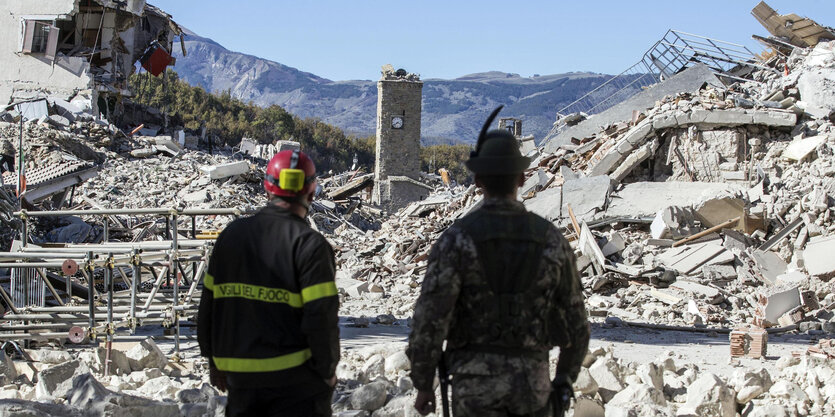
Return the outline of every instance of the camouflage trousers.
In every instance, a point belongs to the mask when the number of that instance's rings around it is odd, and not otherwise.
[[[497,357],[493,355],[486,357],[482,357],[485,361],[472,360],[460,364],[453,369],[452,388],[452,409],[454,417],[503,417],[507,416],[546,417],[551,415],[548,399],[551,391],[551,385],[548,362],[521,357]]]

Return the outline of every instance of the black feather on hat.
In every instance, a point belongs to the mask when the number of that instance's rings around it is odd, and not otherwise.
[[[487,131],[503,106],[498,106],[490,115],[484,123],[478,138],[475,150],[471,152],[470,158],[465,163],[466,167],[475,174],[484,175],[509,175],[521,173],[529,167],[531,159],[522,155],[519,148],[519,143],[515,136],[508,131],[497,129]]]

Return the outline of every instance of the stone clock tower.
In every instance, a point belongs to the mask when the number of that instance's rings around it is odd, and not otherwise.
[[[417,74],[407,73],[404,69],[395,70],[390,64],[382,68],[382,78],[377,82],[378,94],[376,136],[376,151],[375,184],[372,199],[373,203],[395,210],[415,201],[425,198],[432,189],[420,182],[420,149],[422,82]]]

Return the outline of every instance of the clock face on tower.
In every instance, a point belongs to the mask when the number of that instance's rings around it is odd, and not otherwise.
[[[391,127],[394,129],[401,129],[403,126],[403,117],[399,116],[393,116],[391,119]]]

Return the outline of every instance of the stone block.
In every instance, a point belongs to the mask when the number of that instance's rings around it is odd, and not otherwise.
[[[639,404],[644,403],[662,406],[666,406],[667,404],[663,391],[652,386],[643,383],[641,384],[633,384],[628,386],[624,389],[613,396],[611,400],[607,402],[607,406],[621,406],[633,404]]]
[[[626,156],[630,155],[637,146],[630,142],[624,137],[618,140],[613,148],[615,151],[621,155]]]
[[[276,142],[277,153],[286,150],[300,150],[301,146],[299,142],[295,141],[285,140],[280,140]]]
[[[385,358],[384,366],[386,373],[392,375],[396,375],[402,371],[408,371],[411,367],[410,361],[408,357],[404,351],[399,351]]]
[[[576,399],[573,407],[574,411],[574,416],[581,417],[605,417],[605,410],[603,404],[598,400],[585,396],[581,396]]]
[[[148,338],[136,344],[125,353],[129,361],[130,367],[133,371],[140,371],[149,368],[155,368],[160,369],[166,366],[167,361],[166,357],[152,339]]]
[[[636,371],[636,375],[640,378],[643,383],[654,388],[663,393],[664,384],[663,373],[664,369],[655,363],[650,362],[639,365]]]
[[[84,374],[89,372],[87,365],[77,360],[71,361],[49,367],[42,370],[37,374],[38,380],[36,387],[36,395],[38,399],[48,400],[56,398],[66,398],[73,385],[73,377]]]
[[[614,194],[606,212],[607,216],[616,217],[644,217],[655,216],[658,211],[670,206],[689,207],[704,201],[726,195],[741,189],[738,185],[723,183],[695,182],[637,182],[624,185],[622,189]]]
[[[779,276],[785,274],[787,270],[787,263],[775,253],[771,251],[765,251],[756,249],[751,252],[751,256],[759,269],[759,271],[763,278],[771,284],[775,284]]]
[[[601,396],[604,402],[609,402],[616,394],[624,389],[624,383],[620,375],[619,365],[611,358],[600,358],[589,368],[589,372],[592,377],[599,387],[598,392]]]
[[[573,384],[573,388],[575,392],[584,395],[589,395],[593,396],[598,390],[598,385],[592,376],[587,368],[583,367],[580,371],[576,380]]]
[[[728,387],[722,379],[715,375],[710,373],[703,373],[700,377],[693,382],[687,389],[687,399],[684,407],[687,411],[700,416],[734,417],[736,414],[736,401],[734,391]]]
[[[145,148],[135,149],[130,152],[130,155],[135,158],[140,158],[140,159],[149,157],[154,155],[158,152],[157,151],[154,147],[149,147],[151,148]]]
[[[387,393],[387,387],[385,382],[379,381],[364,385],[357,389],[351,394],[350,401],[352,408],[359,410],[363,410],[372,412],[384,406],[386,401]]]
[[[608,241],[601,249],[604,256],[607,257],[614,254],[619,253],[625,249],[626,245],[625,240],[621,234],[616,232],[609,235]]]
[[[211,178],[209,179],[221,179],[236,175],[240,175],[250,172],[250,167],[248,161],[238,161],[229,163],[212,166],[206,166],[199,168]]]
[[[69,127],[71,122],[65,117],[58,115],[52,115],[48,117],[48,122],[54,126],[62,128],[67,128]]]
[[[694,271],[703,265],[710,265],[728,263],[733,261],[734,255],[727,251],[718,240],[712,240],[707,242],[685,245],[670,249],[657,257],[658,261],[668,267],[677,271],[682,274],[688,274]]]

